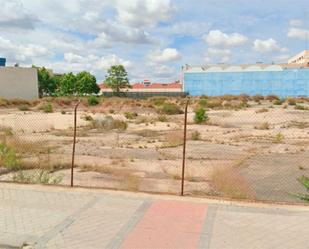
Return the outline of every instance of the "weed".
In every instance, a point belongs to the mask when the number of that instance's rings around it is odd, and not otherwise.
[[[284,140],[284,136],[280,131],[275,137],[273,140],[273,143],[280,143]]]
[[[136,119],[138,116],[139,115],[135,112],[125,112],[125,114],[124,114],[126,118],[126,119],[133,120],[131,119]]]
[[[270,128],[270,124],[267,122],[265,122],[257,126],[255,126],[255,129],[260,130],[269,130]]]
[[[99,104],[99,100],[98,97],[94,96],[90,96],[87,98],[87,102],[89,106],[95,106]]]
[[[262,108],[256,111],[257,114],[261,113],[265,113],[270,111],[266,108]]]
[[[29,111],[30,107],[29,109],[29,105],[22,105],[18,106],[18,109],[21,111]]]
[[[159,109],[159,112],[163,114],[170,115],[182,114],[183,112],[178,105],[171,103],[164,103],[162,107],[162,108]]]
[[[195,131],[191,133],[191,138],[192,140],[197,141],[201,139],[201,135],[199,131]]]
[[[200,124],[208,120],[208,116],[205,109],[204,108],[200,108],[196,110],[195,111],[194,121],[196,124]]]
[[[52,113],[53,112],[53,108],[51,103],[47,103],[43,105],[42,104],[41,110],[46,113]]]
[[[167,122],[168,120],[167,116],[165,115],[159,115],[157,119],[158,119],[159,122]]]

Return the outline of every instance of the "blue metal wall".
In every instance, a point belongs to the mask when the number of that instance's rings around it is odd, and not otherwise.
[[[277,95],[281,97],[285,97],[289,96],[293,97],[302,96],[309,96],[309,68],[302,69],[285,69],[282,71],[266,71],[244,72],[210,72],[184,73],[184,91],[194,96],[204,95],[213,96],[218,96],[227,94],[238,95],[242,94],[253,95]]]

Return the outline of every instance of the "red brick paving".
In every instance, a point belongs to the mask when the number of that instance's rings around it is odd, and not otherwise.
[[[206,217],[207,209],[207,205],[173,201],[155,201],[146,212],[144,216],[122,244],[121,248],[125,249],[132,248],[136,249],[140,248],[144,249],[157,248],[197,248],[203,224]]]

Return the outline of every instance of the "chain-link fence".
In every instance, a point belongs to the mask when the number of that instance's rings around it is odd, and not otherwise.
[[[182,98],[154,97],[144,100],[121,98],[110,98],[100,99],[98,103],[87,103],[83,100],[77,111],[76,142],[73,175],[72,179],[72,150],[74,130],[74,105],[53,108],[52,112],[42,109],[44,111],[7,109],[0,109],[0,181],[11,181],[25,183],[58,184],[70,185],[72,180],[75,186],[103,188],[161,193],[181,194],[182,180],[185,108],[188,99]],[[306,191],[303,175],[309,177],[309,101],[305,98],[291,98],[282,100],[274,96],[263,97],[259,96],[223,96],[219,97],[203,97],[190,99],[188,110],[184,179],[184,194],[188,195],[251,200],[258,201],[274,201],[295,203],[302,202],[300,194],[305,195]]]

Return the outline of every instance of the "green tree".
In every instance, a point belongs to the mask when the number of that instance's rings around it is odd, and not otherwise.
[[[72,73],[67,73],[69,74],[64,74],[59,80],[59,85],[57,91],[58,95],[63,96],[73,95],[73,94],[77,92],[77,81],[76,76]]]
[[[123,65],[114,65],[108,69],[107,74],[105,81],[105,84],[112,89],[114,93],[119,94],[122,88],[123,89],[129,88],[132,86],[130,86],[128,78],[127,73]]]
[[[45,67],[39,68],[38,68],[34,66],[32,67],[37,68],[38,72],[39,91],[39,97],[48,96],[54,95],[57,87],[57,83],[52,75]]]
[[[97,94],[100,90],[99,86],[97,85],[95,76],[94,76],[88,72],[84,71],[76,75],[76,90],[79,95],[92,94]]]

